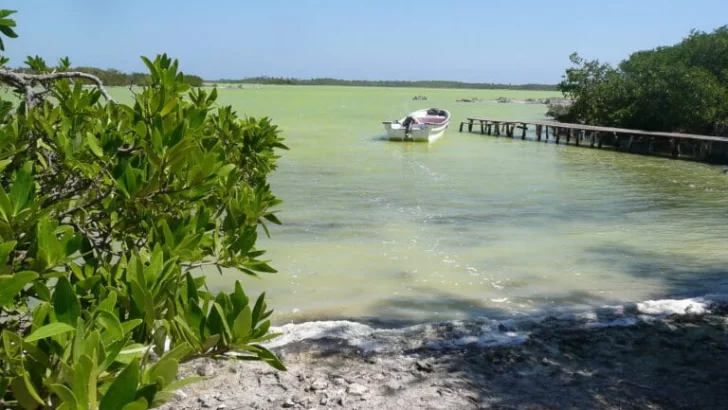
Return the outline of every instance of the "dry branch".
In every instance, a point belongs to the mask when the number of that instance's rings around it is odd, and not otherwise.
[[[0,82],[4,82],[17,88],[25,95],[26,105],[30,108],[33,104],[34,99],[47,93],[48,89],[38,92],[33,91],[33,86],[37,85],[48,86],[51,82],[61,79],[85,79],[93,82],[107,101],[112,102],[116,102],[109,94],[102,82],[98,77],[91,74],[76,71],[62,72],[58,72],[43,74],[29,74],[0,69]]]

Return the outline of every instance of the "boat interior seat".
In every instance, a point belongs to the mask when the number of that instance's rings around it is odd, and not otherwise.
[[[444,122],[446,118],[441,116],[428,116],[424,117],[419,117],[418,120],[419,122],[440,123]]]

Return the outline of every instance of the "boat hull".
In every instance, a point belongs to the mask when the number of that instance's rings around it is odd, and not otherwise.
[[[443,110],[439,110],[441,115],[434,116],[426,110],[419,110],[398,121],[384,122],[385,129],[387,133],[387,137],[390,141],[433,142],[442,137],[449,125],[450,119],[450,112]],[[407,125],[407,119],[417,121]]]
[[[420,127],[414,126],[408,131],[400,124],[391,124],[385,127],[387,134],[387,138],[391,141],[396,141],[429,142],[433,142],[440,138],[444,133],[448,124],[436,127],[426,124]]]

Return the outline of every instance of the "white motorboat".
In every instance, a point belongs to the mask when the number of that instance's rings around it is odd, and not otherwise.
[[[383,122],[389,140],[398,141],[433,142],[442,136],[449,124],[451,115],[449,111],[435,108],[414,111],[400,120]]]

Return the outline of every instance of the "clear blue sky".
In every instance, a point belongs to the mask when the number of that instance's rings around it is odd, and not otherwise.
[[[396,0],[232,0],[202,1],[180,0],[5,0],[0,7],[16,9],[20,38],[7,42],[6,48],[13,65],[19,65],[26,55],[40,55],[52,61],[68,55],[74,64],[117,68],[123,71],[144,70],[138,56],[166,52],[179,60],[183,71],[200,75],[207,79],[234,78],[262,75],[308,78],[324,76],[351,79],[435,79],[483,82],[522,83],[529,82],[554,83],[559,81],[571,52],[616,63],[633,51],[678,42],[693,28],[709,31],[728,22],[728,0]]]

